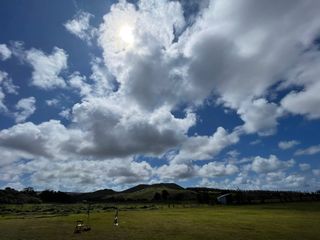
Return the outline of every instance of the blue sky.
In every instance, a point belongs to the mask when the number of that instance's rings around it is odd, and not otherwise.
[[[0,188],[11,187],[21,189],[30,185],[39,190],[48,188],[69,191],[86,191],[104,188],[122,189],[140,183],[175,182],[184,186],[198,186],[224,188],[297,190],[308,191],[318,190],[320,182],[320,157],[319,126],[320,56],[319,47],[320,25],[318,18],[320,6],[318,1],[291,1],[287,0],[262,2],[247,0],[233,2],[228,0],[174,1],[79,1],[30,1],[22,3],[18,1],[0,1]]]

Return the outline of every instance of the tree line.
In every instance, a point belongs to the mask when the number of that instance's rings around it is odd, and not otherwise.
[[[253,191],[216,189],[206,188],[189,188],[173,192],[170,192],[165,189],[163,190],[155,190],[153,197],[150,199],[133,199],[129,197],[125,198],[121,195],[117,198],[117,193],[113,192],[107,199],[104,194],[96,196],[97,192],[82,194],[72,194],[59,191],[47,190],[36,192],[31,186],[20,191],[8,187],[3,190],[0,190],[0,204],[14,204],[37,203],[72,203],[81,202],[85,200],[92,202],[142,202],[175,203],[193,202],[203,204],[217,204],[221,203],[218,199],[221,195],[226,195],[224,203],[229,204],[251,204],[275,202],[286,202],[309,201],[320,201],[320,191],[314,192],[275,191],[269,191],[257,190]]]

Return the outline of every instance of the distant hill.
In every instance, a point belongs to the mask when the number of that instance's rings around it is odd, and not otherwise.
[[[147,184],[138,185],[118,193],[115,195],[109,197],[113,198],[120,200],[129,201],[155,201],[178,200],[196,200],[196,193],[185,189],[182,187],[174,183],[158,183],[160,184],[145,185]]]
[[[95,201],[109,202],[118,201],[154,201],[177,200],[196,200],[196,193],[186,189],[174,183],[159,183],[150,185],[146,184],[141,184],[125,190],[118,192],[108,189],[94,192],[81,194],[76,197],[80,200]]]
[[[75,197],[79,200],[95,201],[99,201],[103,199],[107,196],[117,194],[115,193],[118,193],[111,189],[102,189],[104,190],[100,190],[93,192],[84,193],[80,193],[76,195],[73,196]]]
[[[122,193],[130,193],[142,190],[148,188],[161,188],[161,187],[170,189],[179,190],[184,190],[184,188],[174,183],[159,183],[157,184],[150,184],[152,185],[145,184],[141,184],[133,187],[126,190],[122,191]]]

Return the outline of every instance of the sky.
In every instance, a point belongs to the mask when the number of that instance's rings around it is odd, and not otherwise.
[[[90,191],[107,188],[119,190],[142,183],[174,182],[185,187],[197,186],[218,188],[314,191],[319,190],[320,176],[320,0],[274,0],[266,1],[244,0],[181,0],[93,1],[5,0],[0,2],[0,188],[10,187],[21,189],[31,186],[37,190]]]

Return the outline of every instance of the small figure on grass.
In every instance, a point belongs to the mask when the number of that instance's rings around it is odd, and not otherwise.
[[[119,225],[118,220],[118,208],[117,208],[115,213],[114,222],[114,226],[118,226]]]

